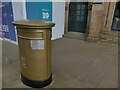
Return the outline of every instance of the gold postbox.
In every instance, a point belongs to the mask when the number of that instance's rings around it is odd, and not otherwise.
[[[32,20],[20,20],[18,21],[13,22],[13,25],[16,26],[17,32],[18,41],[19,49],[20,62],[21,68],[21,79],[24,84],[31,87],[36,88],[40,88],[44,87],[48,85],[52,82],[51,62],[51,30],[51,28],[56,24],[48,21]]]

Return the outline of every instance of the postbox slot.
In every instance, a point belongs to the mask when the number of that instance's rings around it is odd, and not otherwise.
[[[17,32],[17,36],[20,38],[31,39],[44,39],[43,36],[43,32],[39,32],[35,33],[37,32],[31,32],[33,33],[29,32],[23,32],[25,33],[21,32]]]

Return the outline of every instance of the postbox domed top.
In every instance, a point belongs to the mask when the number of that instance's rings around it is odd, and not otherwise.
[[[12,22],[14,26],[24,28],[45,28],[45,27],[49,28],[55,26],[55,25],[56,24],[49,21],[37,20],[33,20],[23,19],[25,20],[20,20]]]

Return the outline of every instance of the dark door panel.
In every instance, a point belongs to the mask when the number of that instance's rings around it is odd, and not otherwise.
[[[69,8],[69,18],[68,27],[68,31],[79,32],[85,33],[86,29],[87,22],[88,10],[88,3],[86,2],[71,2]]]
[[[115,31],[120,31],[120,1],[116,3],[116,7],[113,19],[112,30]]]

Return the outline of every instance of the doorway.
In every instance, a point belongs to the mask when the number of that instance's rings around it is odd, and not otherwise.
[[[120,1],[116,3],[116,6],[114,14],[112,27],[112,31],[120,31]]]
[[[85,33],[86,31],[87,22],[88,12],[88,2],[70,2],[69,9],[68,25],[68,32],[74,32]]]

